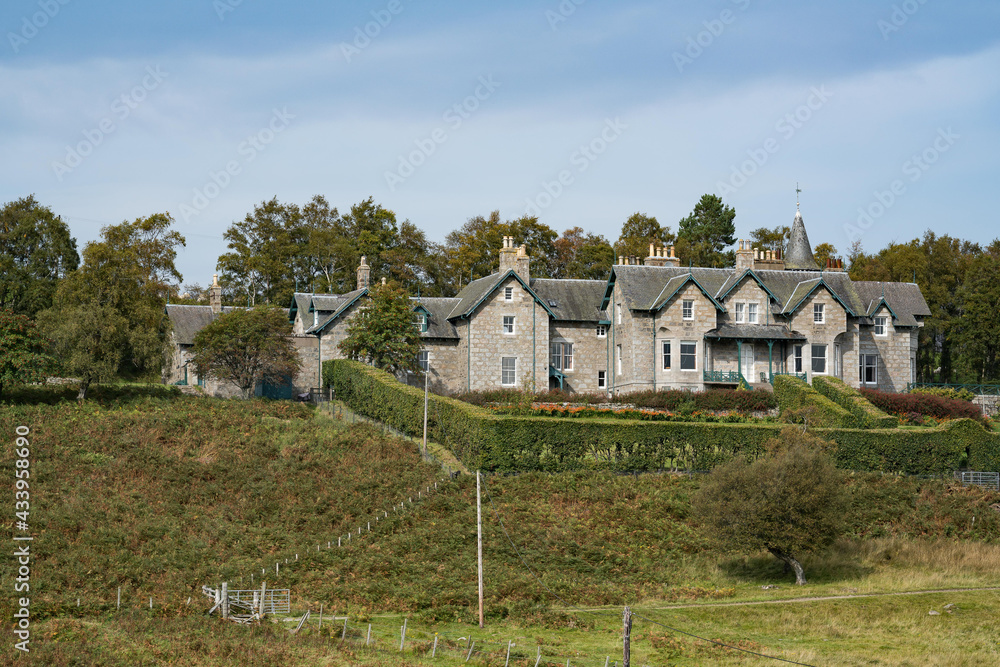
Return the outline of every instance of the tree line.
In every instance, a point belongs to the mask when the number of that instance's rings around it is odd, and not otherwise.
[[[615,242],[576,226],[558,233],[534,216],[503,219],[498,211],[471,217],[437,244],[415,225],[369,198],[341,213],[319,194],[304,204],[263,201],[225,231],[226,251],[218,259],[217,268],[227,304],[288,306],[294,291],[344,293],[356,286],[355,270],[364,254],[374,273],[409,294],[455,296],[467,283],[495,272],[504,235],[529,248],[533,277],[605,279],[618,256],[644,258],[650,245],[674,245],[684,265],[722,267],[734,265],[735,211],[716,196],[705,194],[674,229],[639,211],[625,219]],[[82,379],[81,395],[89,384],[119,378],[158,378],[169,352],[170,325],[163,306],[168,302],[206,302],[207,289],[196,283],[184,285],[174,260],[186,242],[166,212],[103,227],[99,240],[88,242],[80,253],[66,223],[30,195],[0,207],[0,389],[56,372]],[[1000,330],[992,324],[1000,305],[1000,239],[987,246],[928,231],[920,239],[890,245],[870,255],[857,242],[847,251],[848,269],[853,280],[916,281],[933,312],[921,330],[917,380],[933,382],[984,382],[1000,380]],[[784,249],[791,229],[780,226],[753,230],[750,236],[757,248]],[[825,242],[814,248],[818,262],[836,255],[837,249]]]

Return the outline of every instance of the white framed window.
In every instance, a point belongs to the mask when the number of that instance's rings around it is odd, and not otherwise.
[[[885,316],[878,316],[874,318],[874,335],[879,336],[886,336],[888,333],[887,320],[889,319]]]
[[[794,373],[803,373],[803,345],[795,345],[793,349],[794,363]]]
[[[735,319],[736,323],[745,323],[745,304],[741,302],[735,304]]]
[[[696,371],[697,347],[697,343],[694,341],[680,341],[680,369],[683,371]]]
[[[596,328],[596,334],[598,338],[606,338],[607,334],[607,327],[604,325],[598,325]]]
[[[509,286],[504,288],[504,300],[508,302],[513,301],[513,286]]]
[[[503,315],[502,333],[506,335],[511,335],[515,334],[515,316],[511,315]]]
[[[825,321],[825,304],[819,303],[815,303],[813,309],[814,323],[819,324],[823,324]]]
[[[756,324],[758,321],[758,303],[747,303],[747,322],[751,324]]]
[[[621,304],[615,304],[616,316],[616,323],[621,325],[622,321],[622,309]]]
[[[813,374],[827,374],[827,345],[823,344],[813,344],[811,347],[811,368]]]
[[[573,371],[573,344],[569,343],[555,342],[550,344],[550,365],[557,370],[566,371]]]
[[[427,332],[427,317],[425,313],[418,311],[414,313],[413,323],[416,328],[419,332]]]
[[[859,354],[859,380],[861,384],[878,384],[878,358],[876,354]]]
[[[842,372],[841,368],[842,362],[842,358],[841,343],[834,343],[833,364],[833,375],[839,378],[842,378]]]
[[[662,370],[671,370],[671,341],[665,341],[667,340],[661,342]]]
[[[501,386],[516,386],[516,357],[502,357],[501,362]]]
[[[418,364],[422,371],[426,372],[429,368],[429,351],[425,350],[418,351],[417,360]]]
[[[598,388],[603,389],[607,387],[606,371],[597,371],[598,381]]]
[[[682,300],[682,316],[683,320],[694,320],[693,311],[693,300]]]
[[[621,376],[622,372],[622,345],[620,344],[616,346],[616,374]]]

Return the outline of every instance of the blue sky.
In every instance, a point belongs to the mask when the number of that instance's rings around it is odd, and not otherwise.
[[[0,203],[32,193],[69,223],[80,244],[97,237],[101,226],[169,210],[189,242],[177,260],[186,283],[210,281],[227,227],[265,199],[302,203],[319,193],[343,211],[369,195],[439,240],[470,217],[499,209],[505,219],[531,212],[558,231],[577,225],[613,240],[628,215],[640,210],[673,227],[707,191],[735,207],[738,234],[792,222],[797,181],[811,242],[831,242],[843,253],[857,237],[868,250],[920,236],[927,229],[985,243],[999,235],[992,194],[1000,176],[1000,2],[924,0],[808,3],[720,0],[712,2],[422,2],[415,0],[280,3],[257,0],[180,0],[168,3],[66,0],[7,0],[0,11],[0,147]]]

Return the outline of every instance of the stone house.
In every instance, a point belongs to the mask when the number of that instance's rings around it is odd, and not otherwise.
[[[814,259],[801,214],[796,212],[786,253],[758,250],[741,239],[733,268],[684,267],[672,248],[651,247],[645,259],[619,257],[607,280],[532,279],[528,251],[506,236],[499,251],[499,271],[467,284],[455,298],[412,297],[414,324],[421,332],[420,366],[429,369],[432,390],[445,393],[506,388],[562,388],[569,391],[626,393],[643,389],[733,387],[742,383],[769,388],[774,374],[794,373],[809,381],[816,375],[836,375],[852,386],[903,392],[915,376],[918,329],[930,313],[918,286],[912,283],[851,281],[839,259],[820,267]],[[319,386],[322,361],[342,357],[338,347],[352,318],[363,308],[369,294],[370,268],[363,257],[357,272],[357,289],[345,294],[295,294],[288,310],[304,371],[293,382],[295,392]],[[179,351],[208,314],[182,310],[208,307],[174,307]],[[422,385],[421,376],[402,379]]]

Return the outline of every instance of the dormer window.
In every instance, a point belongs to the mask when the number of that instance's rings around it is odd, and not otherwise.
[[[747,322],[750,324],[756,324],[758,321],[758,312],[757,314],[758,304],[756,303],[747,303]]]
[[[888,327],[887,316],[879,316],[874,318],[873,317],[874,325],[874,335],[879,336],[886,336],[888,332],[887,325]]]
[[[682,300],[682,320],[694,320],[693,311],[693,300]]]
[[[745,304],[741,302],[739,303],[735,303],[735,319],[736,323],[745,323]]]
[[[814,322],[816,324],[823,324],[825,321],[825,304],[819,303],[815,303],[813,308]]]
[[[512,285],[504,288],[504,300],[508,302],[513,301],[513,289]]]
[[[427,331],[428,327],[428,322],[426,313],[419,311],[415,311],[413,322],[418,331],[422,333]]]

